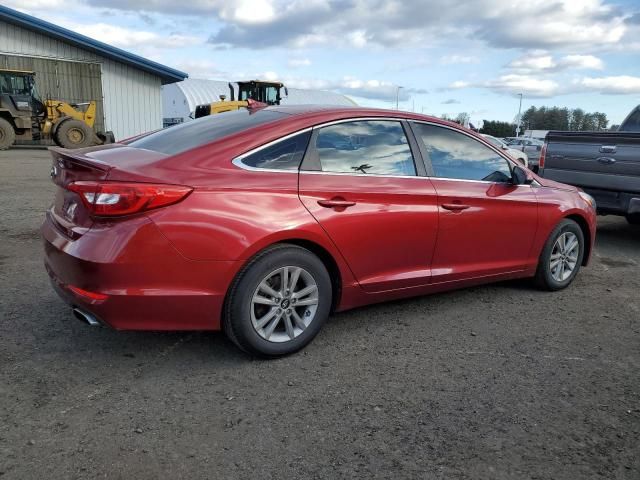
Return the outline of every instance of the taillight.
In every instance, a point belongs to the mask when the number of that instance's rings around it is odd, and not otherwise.
[[[137,213],[174,204],[182,200],[193,190],[188,186],[138,183],[102,182],[88,181],[78,181],[70,184],[65,188],[78,194],[93,216],[119,216]]]
[[[546,153],[547,149],[547,142],[545,142],[542,147],[541,150],[539,158],[539,169],[540,169],[544,168],[545,162]]]

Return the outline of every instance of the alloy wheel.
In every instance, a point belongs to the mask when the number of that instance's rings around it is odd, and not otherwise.
[[[251,321],[256,332],[265,340],[278,343],[290,341],[301,335],[314,320],[319,301],[317,284],[312,275],[303,268],[295,266],[285,266],[270,273],[260,282],[255,290],[251,300]]]
[[[552,278],[559,282],[564,282],[570,277],[576,268],[580,249],[580,244],[576,235],[571,232],[565,232],[560,235],[554,244],[550,257],[549,267]]]

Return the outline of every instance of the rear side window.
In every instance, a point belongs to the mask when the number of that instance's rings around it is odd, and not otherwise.
[[[464,134],[448,128],[424,124],[413,124],[416,134],[422,141],[424,145],[436,177],[454,179],[500,182],[508,182],[511,178],[511,170],[508,161],[484,144]]]
[[[150,150],[169,155],[174,155],[207,144],[225,137],[260,125],[278,120],[286,116],[286,114],[266,109],[255,111],[243,109],[240,110],[207,116],[156,132],[129,143],[131,147]]]
[[[242,163],[250,167],[267,169],[284,170],[298,170],[308,144],[311,134],[310,130],[291,137],[268,146],[242,158]]]
[[[370,174],[394,176],[416,176],[416,171],[414,161],[407,138],[401,123],[396,121],[379,121],[356,121],[337,124],[319,129],[315,144],[321,169],[325,172],[360,174]]]

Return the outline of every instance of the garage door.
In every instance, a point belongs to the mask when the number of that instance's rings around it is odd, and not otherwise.
[[[104,114],[101,75],[101,66],[97,63],[86,63],[29,57],[24,56],[0,55],[0,68],[32,71],[36,72],[36,83],[38,92],[42,100],[51,99],[61,100],[71,103],[80,103],[96,99],[97,105],[97,112],[94,130],[99,131],[104,131]],[[49,144],[52,142],[45,141],[37,143]]]

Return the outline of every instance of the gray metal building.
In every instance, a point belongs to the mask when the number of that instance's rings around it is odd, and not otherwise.
[[[220,95],[225,95],[228,100],[230,96],[228,82],[199,79],[188,79],[180,82],[166,85],[162,87],[163,107],[163,116],[165,126],[189,120],[189,116],[193,114],[197,105],[214,102],[219,100]],[[330,91],[288,88],[288,95],[282,99],[281,104],[318,104],[342,106],[355,106],[355,102],[347,97]],[[237,93],[238,89],[237,84],[231,83]]]
[[[73,104],[95,99],[99,105],[95,130],[112,130],[117,140],[162,127],[162,86],[186,79],[187,74],[36,18],[0,5],[0,68],[35,71],[38,91],[41,97],[64,100]]]

